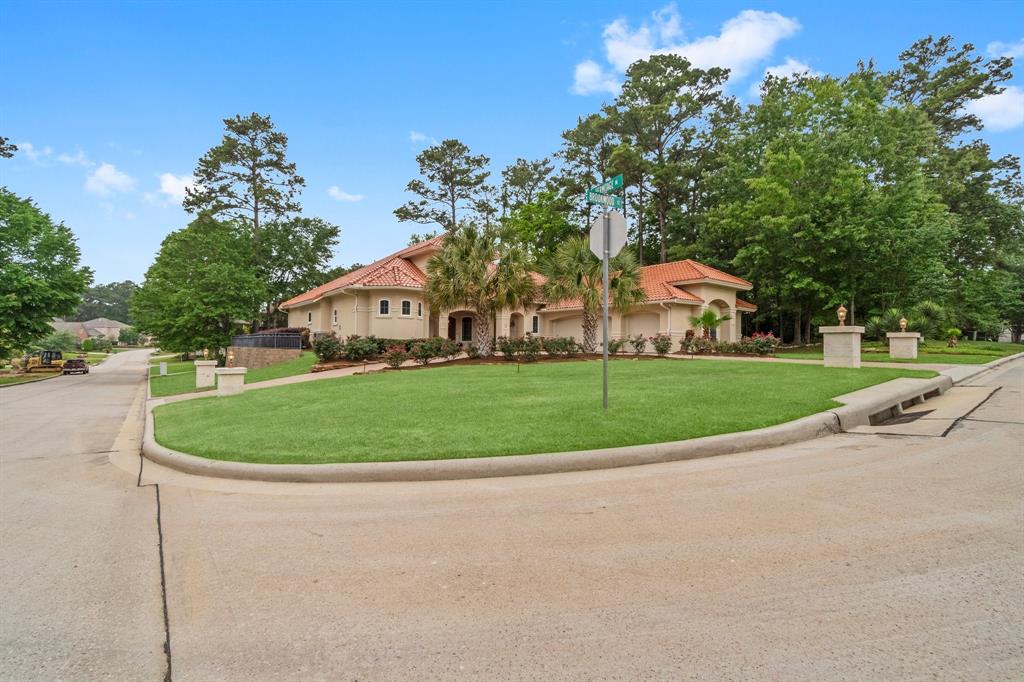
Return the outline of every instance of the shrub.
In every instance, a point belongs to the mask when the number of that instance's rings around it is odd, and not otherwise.
[[[614,355],[618,355],[626,343],[626,339],[610,339],[608,342],[608,350],[609,354]]]
[[[338,359],[343,354],[344,346],[334,333],[316,338],[312,342],[313,351],[321,362],[327,362]]]
[[[96,347],[95,339],[88,338],[83,340],[81,345],[81,349],[86,352],[94,351]]]
[[[412,347],[410,353],[413,359],[418,363],[425,366],[433,359],[438,357],[438,350],[436,344],[432,344],[427,340],[416,343]]]
[[[104,337],[100,337],[95,340],[95,346],[94,346],[97,351],[105,352],[110,353],[113,347],[113,343],[111,340]]]
[[[651,339],[656,352],[659,356],[663,356],[671,350],[672,342],[671,337],[664,334],[658,333]]]
[[[409,357],[409,355],[404,346],[394,345],[387,348],[384,353],[384,362],[390,367],[398,369]]]
[[[441,355],[449,359],[450,360],[455,358],[461,351],[461,347],[459,343],[453,340],[445,338],[440,338],[440,349]]]
[[[543,340],[543,349],[551,356],[564,356],[568,357],[575,356],[579,351],[579,344],[571,337],[552,337]]]
[[[78,340],[72,332],[64,331],[53,331],[33,345],[33,348],[37,350],[51,350],[70,351],[75,350],[78,344]]]
[[[496,348],[503,356],[506,361],[511,361],[517,358],[518,350],[518,344],[516,339],[509,338],[509,337],[502,336],[497,338],[496,343]]]
[[[780,344],[781,340],[774,336],[772,332],[762,333],[756,332],[749,338],[749,346],[753,351],[760,355],[774,354]]]
[[[351,335],[345,340],[341,353],[345,359],[353,361],[362,361],[380,354],[380,349],[376,338],[372,336],[364,337],[356,335]]]
[[[683,339],[680,343],[681,350],[686,353],[691,354],[704,354],[713,352],[715,349],[715,343],[711,340],[702,336],[691,336],[693,337]]]
[[[636,336],[629,338],[629,342],[633,349],[635,354],[638,355],[642,354],[645,350],[648,342],[648,337],[644,337],[641,333]]]
[[[958,328],[954,327],[951,327],[946,330],[947,346],[952,348],[958,346],[958,341],[962,335],[962,331]]]
[[[481,357],[481,352],[480,348],[477,344],[469,343],[465,345],[464,349],[467,355],[471,359],[475,359]]]
[[[520,349],[520,355],[521,359],[527,362],[533,362],[537,360],[540,354],[542,347],[541,340],[531,335],[527,335],[521,342]]]

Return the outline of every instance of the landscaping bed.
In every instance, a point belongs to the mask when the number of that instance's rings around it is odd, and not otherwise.
[[[945,342],[926,340],[919,347],[917,360],[892,358],[888,354],[888,349],[883,343],[875,341],[862,342],[861,362],[884,362],[938,364],[982,364],[1024,351],[1024,344],[1017,344],[981,341],[960,341],[956,347],[949,347]],[[779,348],[778,357],[800,359],[814,359],[819,360],[823,358],[823,349],[820,345],[814,345]]]
[[[713,361],[693,363],[653,358],[641,363],[616,358],[610,368],[610,410],[601,410],[601,362],[591,361],[527,363],[489,362],[485,364],[439,365],[431,372],[379,372],[253,391],[229,398],[199,399],[159,406],[154,413],[156,441],[166,447],[207,458],[264,463],[306,463],[392,461],[496,456],[582,450],[671,441],[755,429],[782,423],[838,406],[833,397],[899,377],[932,377],[934,372],[884,368],[836,369],[810,365]]]

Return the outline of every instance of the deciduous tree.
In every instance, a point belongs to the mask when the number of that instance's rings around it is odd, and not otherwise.
[[[52,331],[49,323],[53,318],[67,316],[75,310],[92,278],[92,270],[80,264],[80,252],[72,231],[61,223],[55,223],[30,200],[20,198],[5,188],[0,188],[0,358],[8,358]]]

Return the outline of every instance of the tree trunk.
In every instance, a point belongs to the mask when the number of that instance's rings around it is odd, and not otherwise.
[[[660,243],[660,263],[665,263],[667,260],[666,225],[666,213],[663,205],[659,205],[659,221]]]
[[[480,312],[473,314],[476,338],[476,345],[480,351],[480,355],[484,357],[489,357],[492,352],[493,345],[490,332],[490,313],[481,314]]]
[[[793,329],[794,333],[793,344],[796,345],[802,345],[801,335],[802,323],[801,316],[799,312],[794,312],[794,322]]]
[[[812,315],[808,314],[805,321],[804,326],[804,336],[805,342],[809,344],[812,340],[811,327],[811,316]]]
[[[642,267],[644,263],[644,192],[643,185],[644,179],[642,174],[640,178],[639,195],[639,205],[637,221],[638,225],[638,264]]]
[[[851,298],[849,314],[850,325],[855,325],[856,321],[856,312],[855,297],[851,295]]]
[[[600,315],[592,312],[584,311],[582,317],[582,330],[583,334],[582,345],[584,353],[594,353],[597,347],[597,317]]]

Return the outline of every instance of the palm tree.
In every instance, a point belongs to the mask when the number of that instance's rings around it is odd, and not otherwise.
[[[723,323],[731,319],[731,316],[727,314],[720,317],[711,309],[706,309],[700,316],[691,316],[690,319],[692,325],[703,329],[703,338],[710,339],[712,330],[716,329]]]
[[[478,227],[467,223],[447,235],[440,251],[427,262],[426,298],[434,310],[465,308],[473,312],[475,334],[481,355],[490,355],[492,350],[491,321],[495,311],[504,308],[516,308],[532,301],[535,291],[525,247],[508,235],[501,235],[496,227]]]
[[[580,301],[582,309],[583,350],[591,354],[597,347],[597,322],[602,307],[602,262],[591,253],[587,237],[577,236],[562,242],[542,264],[542,272],[546,277],[545,294],[550,302]],[[631,252],[625,250],[609,262],[609,303],[618,311],[624,313],[632,306],[645,300],[646,296],[640,282],[640,271]]]

